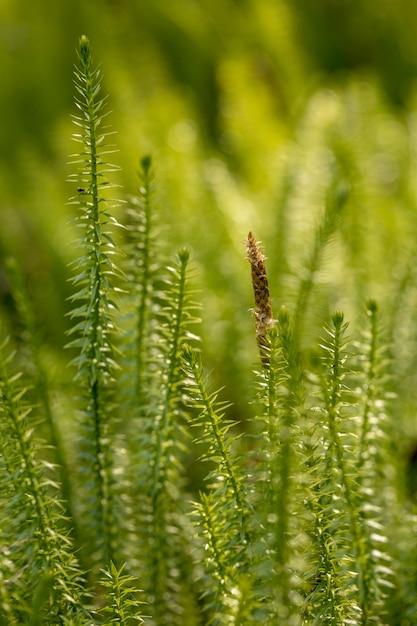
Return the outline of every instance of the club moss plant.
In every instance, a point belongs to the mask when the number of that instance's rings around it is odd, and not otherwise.
[[[22,359],[6,336],[2,341],[0,368],[0,622],[5,625],[24,624],[194,626],[389,624],[417,624],[417,561],[407,553],[407,543],[417,524],[403,497],[398,468],[390,443],[395,427],[389,415],[395,366],[384,331],[384,313],[373,300],[364,304],[363,332],[354,337],[342,312],[332,313],[315,344],[306,346],[304,326],[324,252],[346,210],[346,183],[337,179],[332,182],[319,226],[299,280],[295,305],[273,309],[268,282],[267,261],[254,235],[249,233],[246,250],[254,292],[254,336],[260,352],[252,377],[252,423],[243,430],[224,389],[213,389],[198,334],[200,311],[195,290],[198,283],[189,249],[181,249],[170,262],[162,251],[153,192],[156,181],[150,156],[140,161],[139,189],[118,223],[114,210],[110,136],[101,71],[94,66],[89,41],[81,37],[75,74],[77,141],[81,148],[72,160],[76,226],[81,229],[68,314],[72,324],[67,347],[78,390],[78,413],[73,415],[75,441],[69,446],[51,403],[47,371],[41,359],[35,312],[31,310],[23,279],[13,263],[10,270],[23,333],[18,347],[36,374],[18,373]],[[205,479],[196,493],[189,478],[190,452],[196,448],[201,456],[194,463],[205,467]]]

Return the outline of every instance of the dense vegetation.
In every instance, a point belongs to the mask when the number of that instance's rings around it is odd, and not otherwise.
[[[0,616],[3,624],[217,624],[417,624],[417,519],[415,515],[415,271],[415,222],[411,115],[406,126],[370,82],[355,82],[309,95],[298,119],[277,117],[264,73],[254,71],[244,53],[234,52],[222,65],[223,100],[218,109],[227,118],[227,131],[220,137],[213,114],[214,100],[199,102],[211,142],[220,144],[224,156],[204,150],[196,123],[183,116],[169,131],[166,152],[158,142],[158,125],[176,104],[163,98],[159,108],[144,115],[152,120],[159,154],[140,158],[136,194],[129,197],[119,185],[127,175],[118,166],[101,70],[93,63],[89,41],[81,37],[75,74],[75,153],[71,157],[69,224],[39,208],[44,199],[49,207],[60,195],[35,159],[25,158],[34,208],[38,205],[34,254],[28,253],[15,217],[7,221],[1,249],[14,257],[4,264],[0,384],[1,438]],[[122,123],[117,142],[133,163],[139,162],[131,136]],[[109,92],[130,108],[127,85],[110,73]],[[8,192],[10,198],[29,192],[23,187]],[[262,234],[263,247],[249,230]],[[245,86],[256,77],[255,92]],[[61,249],[75,235],[78,241]]]

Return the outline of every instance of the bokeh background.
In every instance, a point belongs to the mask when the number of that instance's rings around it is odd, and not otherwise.
[[[9,255],[16,256],[27,279],[44,340],[44,354],[53,386],[57,391],[71,380],[64,346],[70,288],[68,264],[74,256],[74,208],[66,203],[73,190],[68,182],[68,155],[74,151],[70,114],[74,112],[72,76],[77,41],[82,32],[90,36],[96,60],[102,65],[119,152],[115,155],[123,199],[136,191],[139,157],[150,152],[154,158],[156,180],[155,200],[168,256],[185,243],[192,249],[202,307],[205,358],[216,381],[225,385],[238,417],[248,417],[249,383],[257,349],[249,310],[253,301],[243,243],[250,228],[265,245],[275,308],[284,303],[291,308],[307,250],[311,246],[326,190],[336,174],[347,181],[352,191],[338,231],[326,251],[307,319],[306,345],[319,334],[321,325],[336,306],[344,309],[354,334],[363,317],[366,298],[373,297],[379,301],[396,366],[394,411],[410,450],[416,438],[417,302],[416,278],[417,206],[417,4],[411,0],[90,0],[0,0],[0,216],[0,306],[2,319],[12,330],[16,315],[3,262]]]

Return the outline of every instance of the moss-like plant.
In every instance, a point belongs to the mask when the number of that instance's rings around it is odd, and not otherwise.
[[[85,531],[89,537],[88,545],[93,559],[104,563],[113,558],[115,535],[112,484],[112,451],[110,443],[111,422],[114,417],[114,403],[115,366],[113,340],[114,331],[115,289],[113,283],[118,273],[114,258],[115,252],[112,230],[117,223],[107,207],[104,193],[110,186],[106,177],[115,170],[107,161],[108,148],[103,146],[108,133],[103,127],[105,98],[102,94],[100,70],[94,68],[90,46],[86,37],[82,37],[79,46],[79,65],[75,71],[76,105],[79,112],[73,119],[80,131],[74,135],[74,139],[81,143],[82,149],[73,162],[80,168],[76,175],[78,182],[77,197],[74,201],[80,208],[81,214],[76,220],[83,233],[81,241],[82,255],[75,265],[76,274],[71,281],[78,291],[70,299],[76,306],[70,313],[70,317],[75,323],[70,332],[71,340],[67,347],[79,350],[73,362],[77,367],[77,375],[83,393],[81,450],[80,461],[83,482],[88,485],[89,493],[85,493],[82,513]]]
[[[55,486],[48,475],[48,466],[38,458],[38,447],[33,438],[33,430],[29,420],[31,406],[26,405],[24,398],[26,390],[19,382],[20,374],[10,372],[14,353],[7,353],[5,344],[1,347],[0,386],[1,437],[1,464],[2,470],[1,493],[1,544],[3,567],[3,584],[2,601],[4,618],[19,624],[34,607],[34,602],[38,598],[36,612],[45,619],[62,620],[71,616],[89,614],[83,606],[82,576],[74,552],[74,547],[65,532],[65,526]]]
[[[139,192],[126,214],[124,272],[115,264],[122,244],[113,232],[118,225],[107,177],[116,171],[107,161],[108,146],[101,72],[93,67],[90,43],[81,37],[75,76],[79,154],[73,159],[81,253],[73,268],[69,349],[74,351],[76,399],[65,395],[67,388],[58,390],[56,405],[65,407],[76,442],[69,441],[50,400],[50,388],[37,321],[19,272],[12,268],[12,286],[25,341],[18,340],[18,359],[5,340],[0,354],[0,624],[88,626],[107,624],[161,626],[215,626],[383,624],[410,626],[416,623],[417,550],[408,548],[417,527],[413,504],[406,504],[390,439],[394,426],[390,418],[395,352],[385,339],[382,312],[373,300],[367,304],[364,328],[348,337],[348,324],[340,311],[323,321],[322,337],[308,339],[303,331],[323,253],[338,224],[347,195],[339,181],[332,181],[322,219],[306,258],[294,310],[278,306],[275,320],[265,255],[251,232],[246,245],[254,295],[254,317],[258,359],[252,379],[251,424],[246,424],[227,398],[227,389],[213,389],[198,335],[199,309],[190,277],[190,251],[182,248],[167,267],[155,231],[154,176],[150,156],[141,159]],[[51,449],[45,451],[40,435],[46,432]],[[280,279],[280,305],[285,302],[284,282]],[[23,375],[14,373],[23,361]],[[395,321],[388,330],[393,340]]]

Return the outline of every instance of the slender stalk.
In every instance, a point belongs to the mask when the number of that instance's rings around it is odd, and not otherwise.
[[[368,349],[367,360],[365,399],[362,415],[358,465],[358,475],[360,478],[365,461],[367,440],[370,430],[370,424],[369,420],[374,400],[375,390],[374,385],[374,381],[376,374],[376,359],[378,344],[378,324],[377,305],[373,301],[368,304],[368,315],[370,323],[370,341]]]
[[[216,577],[219,587],[219,594],[224,592],[228,575],[227,566],[224,562],[224,552],[223,554],[220,539],[214,530],[215,526],[213,507],[210,501],[210,497],[205,494],[201,493],[200,496],[201,507],[200,507],[203,524],[208,540],[214,563],[214,569],[216,573]]]
[[[177,380],[177,374],[179,363],[179,351],[182,332],[185,294],[186,276],[186,271],[189,255],[188,254],[179,256],[180,264],[179,268],[178,291],[176,309],[174,312],[174,322],[170,350],[168,357],[168,365],[167,379],[165,384],[163,397],[162,410],[157,423],[155,452],[154,454],[152,488],[151,488],[153,504],[155,506],[160,491],[164,486],[161,476],[166,459],[162,448],[164,440],[164,436],[171,425],[172,414],[171,413],[171,401],[173,397]]]
[[[181,345],[184,338],[184,324],[186,292],[186,278],[189,255],[188,250],[182,250],[178,256],[178,268],[176,272],[176,280],[174,300],[170,306],[170,327],[168,331],[168,352],[166,356],[168,367],[163,379],[163,394],[161,407],[156,416],[155,429],[155,438],[150,465],[152,474],[150,480],[151,510],[151,526],[152,530],[151,539],[151,592],[154,597],[153,607],[155,620],[159,624],[163,624],[170,609],[167,607],[166,590],[169,574],[169,566],[167,518],[167,479],[168,466],[172,461],[173,432],[175,411],[174,403],[177,396],[177,386],[180,367],[180,355]]]
[[[283,384],[286,389],[286,393],[282,401],[282,409],[280,413],[279,442],[279,478],[280,486],[277,513],[277,521],[275,529],[275,546],[279,570],[279,580],[282,605],[290,614],[292,605],[290,597],[290,578],[291,574],[289,561],[290,555],[289,537],[292,494],[294,487],[293,475],[294,471],[294,428],[297,408],[299,408],[300,384],[300,378],[297,354],[295,350],[293,335],[290,328],[290,322],[288,312],[282,307],[278,317],[278,328],[279,342],[282,354],[285,379]]]
[[[330,440],[336,455],[337,466],[340,474],[346,505],[359,577],[359,588],[360,592],[359,601],[362,613],[361,620],[364,625],[368,623],[368,599],[369,591],[366,573],[364,567],[364,549],[363,534],[360,521],[360,513],[357,500],[357,496],[347,470],[343,446],[338,430],[339,409],[342,397],[342,341],[347,326],[344,322],[343,314],[338,312],[332,318],[333,325],[332,354],[330,381],[330,392],[327,403],[327,415]]]
[[[91,230],[93,237],[92,248],[95,252],[91,257],[93,264],[91,290],[92,288],[91,299],[93,300],[92,329],[88,362],[90,366],[89,381],[89,394],[92,399],[92,417],[94,426],[95,448],[95,470],[98,495],[99,516],[103,529],[104,561],[112,561],[111,544],[108,511],[109,503],[107,498],[108,486],[108,460],[103,449],[103,442],[105,438],[104,427],[102,423],[102,413],[101,404],[106,401],[102,397],[103,393],[101,381],[97,371],[97,352],[99,327],[101,326],[101,311],[103,295],[102,285],[101,252],[102,244],[101,217],[99,211],[99,198],[97,160],[96,129],[97,116],[95,109],[96,105],[91,74],[91,57],[89,51],[83,57],[83,50],[81,46],[81,59],[84,63],[87,81],[86,86],[87,104],[90,171],[90,190],[92,206],[92,222],[94,226]]]
[[[112,151],[102,147],[107,134],[100,129],[105,114],[103,110],[105,99],[101,95],[101,72],[93,68],[91,50],[87,37],[80,38],[79,53],[79,68],[75,70],[76,105],[82,114],[74,117],[74,122],[83,132],[74,135],[74,139],[83,145],[83,151],[73,163],[80,165],[83,184],[87,187],[78,188],[78,197],[73,201],[80,206],[82,213],[78,220],[85,233],[81,243],[85,253],[75,265],[80,271],[71,281],[81,289],[70,299],[81,304],[69,314],[71,318],[82,318],[69,332],[79,336],[67,346],[80,348],[80,354],[74,361],[78,366],[78,377],[82,384],[84,399],[87,405],[84,411],[83,432],[81,443],[83,447],[82,470],[90,474],[88,482],[92,495],[84,512],[94,559],[101,558],[104,563],[114,559],[114,528],[113,457],[109,442],[110,422],[114,408],[112,404],[115,362],[113,356],[112,338],[114,331],[112,311],[116,306],[111,298],[116,291],[111,282],[118,272],[113,260],[115,249],[108,224],[118,225],[116,221],[102,205],[106,202],[101,190],[111,187],[104,178],[105,174],[116,169],[102,161],[102,156]]]
[[[143,383],[143,369],[144,345],[146,330],[146,323],[148,312],[148,302],[151,283],[150,263],[151,259],[151,175],[151,161],[150,157],[144,157],[141,161],[141,169],[142,183],[140,189],[140,195],[142,200],[143,210],[143,244],[141,252],[141,264],[140,281],[140,294],[137,309],[136,334],[136,395],[140,403],[141,398],[141,390]]]

